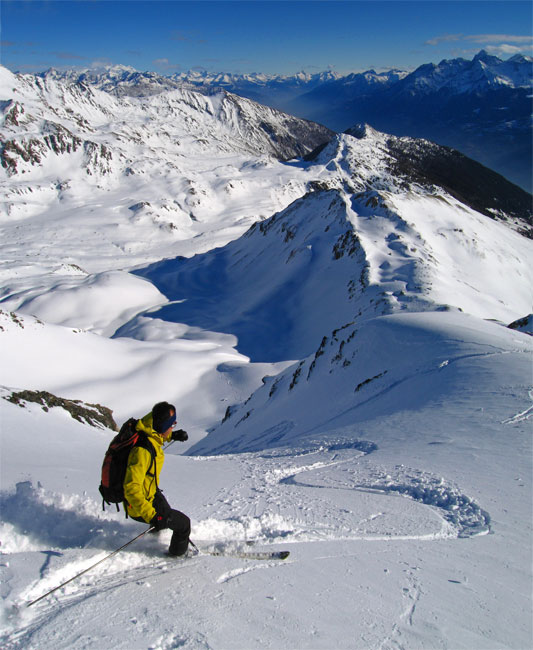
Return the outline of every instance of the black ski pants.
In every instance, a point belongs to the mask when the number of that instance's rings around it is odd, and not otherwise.
[[[158,489],[154,498],[153,503],[156,513],[166,519],[166,527],[172,530],[173,532],[169,548],[169,554],[175,556],[180,556],[186,553],[189,544],[189,540],[191,525],[189,517],[183,513],[172,508],[166,499],[161,490]],[[135,518],[136,520],[145,522],[141,519]]]
[[[167,521],[167,525],[173,532],[169,548],[169,555],[179,556],[184,554],[187,550],[189,543],[189,538],[191,527],[190,520],[188,516],[181,512],[172,508],[166,499],[161,490],[158,489],[153,501],[153,505],[157,514],[163,516]]]

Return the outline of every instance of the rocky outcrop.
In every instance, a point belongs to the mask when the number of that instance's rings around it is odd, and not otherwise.
[[[8,401],[25,409],[26,403],[35,403],[40,405],[45,412],[52,408],[61,408],[68,412],[74,419],[82,423],[98,428],[107,428],[114,431],[118,430],[116,423],[113,418],[112,411],[108,408],[99,404],[90,404],[77,400],[70,400],[56,396],[46,391],[22,390],[23,391],[13,392],[9,395],[3,397]]]

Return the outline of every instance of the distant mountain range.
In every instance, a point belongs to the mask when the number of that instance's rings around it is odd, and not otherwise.
[[[151,72],[140,73],[131,68],[120,66],[98,70],[43,73],[43,78],[53,76],[94,86],[119,96],[147,96],[183,86],[208,94],[223,89],[293,115],[320,123],[337,132],[345,131],[356,123],[365,122],[379,130],[399,136],[422,137],[454,148],[498,172],[531,193],[532,187],[532,140],[531,123],[533,64],[531,57],[516,55],[505,61],[482,50],[471,61],[461,58],[426,64],[411,72],[393,69],[385,72],[369,71],[342,76],[330,71],[317,74],[300,74],[291,76],[257,74],[235,75],[192,71],[166,77]]]

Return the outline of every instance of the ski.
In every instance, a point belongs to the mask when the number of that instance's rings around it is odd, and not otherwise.
[[[212,550],[200,549],[200,554],[224,557],[231,557],[243,559],[264,561],[275,560],[285,560],[290,555],[290,551],[250,551]]]
[[[197,554],[225,557],[233,557],[252,560],[284,560],[290,555],[290,551],[264,551],[242,550],[235,548],[228,547],[210,548],[200,548],[191,540],[189,540],[189,544]],[[252,546],[255,542],[247,542],[247,547]]]

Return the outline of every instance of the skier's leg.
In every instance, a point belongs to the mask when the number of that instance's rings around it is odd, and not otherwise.
[[[191,526],[189,517],[182,512],[172,509],[168,517],[168,526],[173,532],[169,548],[169,554],[175,556],[181,556],[186,552],[189,544],[189,538]]]

